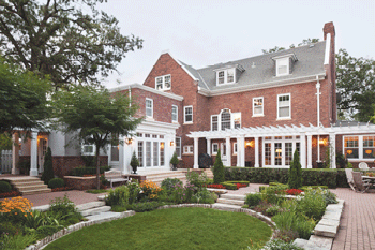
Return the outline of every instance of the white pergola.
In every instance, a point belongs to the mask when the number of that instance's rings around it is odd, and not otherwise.
[[[207,138],[207,153],[211,153],[211,139],[226,139],[226,145],[227,155],[231,156],[230,138],[237,138],[237,146],[238,150],[237,155],[237,161],[239,166],[245,166],[244,141],[245,137],[254,137],[255,141],[254,150],[255,148],[255,167],[259,167],[259,137],[274,136],[300,136],[300,157],[302,167],[312,167],[312,136],[317,135],[329,135],[329,141],[334,150],[331,150],[331,165],[334,169],[336,167],[335,160],[335,136],[339,134],[352,134],[375,133],[375,124],[366,123],[365,125],[358,122],[356,126],[344,126],[331,124],[331,127],[324,127],[320,122],[320,126],[315,126],[310,123],[308,127],[301,124],[297,126],[293,124],[280,126],[279,125],[266,127],[256,127],[232,129],[227,129],[224,131],[204,131],[192,132],[187,136],[194,139],[194,168],[198,168],[198,138]],[[230,166],[230,157],[227,157],[226,165]]]

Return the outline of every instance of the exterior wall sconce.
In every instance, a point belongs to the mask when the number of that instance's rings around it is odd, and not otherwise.
[[[323,146],[327,146],[328,144],[328,140],[326,137],[325,139],[321,139],[319,142],[319,145]]]
[[[172,147],[175,146],[175,142],[170,142],[170,146]]]
[[[125,142],[127,145],[131,145],[133,140],[132,138],[125,138]]]
[[[255,142],[253,141],[246,141],[245,143],[245,147],[249,147],[254,148],[255,144]]]

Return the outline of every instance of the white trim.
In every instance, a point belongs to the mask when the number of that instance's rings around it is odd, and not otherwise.
[[[211,145],[212,149],[212,156],[215,156],[216,155],[219,148],[219,144],[217,143],[212,143],[212,147]],[[216,146],[216,150],[214,150],[214,146]]]
[[[363,141],[363,137],[368,136],[375,136],[375,134],[361,134],[363,135],[355,134],[351,135],[347,134],[349,135],[343,135],[342,138],[342,151],[345,157],[345,148],[349,148],[347,149],[354,148],[358,148],[358,158],[347,158],[348,161],[354,161],[352,162],[361,161],[369,161],[373,162],[375,159],[375,158],[364,158],[363,155],[363,148],[364,150]],[[358,147],[345,147],[345,138],[348,137],[358,137]],[[375,148],[375,146],[371,147],[374,148]],[[368,148],[370,148],[369,146]]]
[[[227,68],[219,70],[214,70],[216,75],[216,86],[218,87],[226,85],[229,85],[236,84],[237,76],[237,72],[236,68]],[[232,70],[231,71],[233,70],[234,75],[233,76],[233,82],[228,82],[228,71]],[[223,79],[224,77],[224,82],[221,84],[219,84],[219,75],[222,71],[224,74]]]
[[[146,117],[151,118],[153,118],[153,100],[149,98],[146,98],[146,103],[145,101],[146,107]],[[149,115],[148,116],[147,111],[149,108],[147,106],[147,101],[151,101],[151,115]]]
[[[198,93],[204,95],[208,96],[212,96],[226,94],[242,92],[252,90],[257,90],[270,88],[277,87],[293,85],[307,83],[311,82],[316,81],[316,76],[318,75],[319,76],[319,80],[323,80],[326,76],[326,72],[322,72],[314,75],[292,78],[284,79],[280,79],[274,78],[275,80],[273,81],[264,83],[248,85],[241,86],[237,86],[229,88],[213,90],[208,90],[202,89],[198,90]]]
[[[176,105],[171,105],[171,122],[178,122],[178,106]],[[173,114],[172,110],[173,112],[173,107],[177,108],[176,109],[176,120],[173,120]]]
[[[192,145],[184,145],[183,148],[183,154],[193,154],[194,152],[194,146]]]
[[[277,94],[277,115],[276,119],[290,119],[291,117],[291,94],[289,93],[284,93],[280,94]],[[279,97],[281,96],[285,96],[288,95],[289,97],[289,116],[287,117],[280,117],[280,111],[279,113],[280,108],[279,103]],[[287,106],[282,106],[285,107]]]
[[[290,68],[289,61],[289,57],[285,57],[277,59],[276,58],[275,67],[275,75],[276,77],[289,75],[289,69],[290,71],[289,66]],[[286,66],[286,70],[285,73],[280,73],[279,70],[280,66]]]
[[[155,89],[161,91],[170,90],[171,88],[171,76],[172,75],[168,74],[167,75],[157,76],[155,78]],[[162,78],[162,80],[161,84],[162,88],[161,89],[157,89],[157,78]],[[169,76],[169,85],[170,85],[167,89],[167,87],[165,87],[165,78],[168,76]]]
[[[288,58],[292,57],[296,62],[297,60],[297,58],[295,54],[285,54],[287,55],[275,56],[277,57],[272,57],[272,60],[276,60],[281,59]]]
[[[219,115],[211,115],[211,123],[210,121],[211,124],[211,131],[219,131]],[[217,127],[216,125],[216,130],[213,130],[213,126],[212,125],[213,125],[212,120],[213,117],[216,117],[217,118],[216,123]]]
[[[130,84],[132,85],[127,85],[109,89],[109,92],[113,93],[116,92],[124,90],[129,90],[130,88],[135,89],[133,88],[144,90],[153,93],[161,95],[167,97],[167,98],[179,101],[183,101],[184,99],[182,96],[168,92],[164,92],[144,85],[136,84]]]
[[[253,116],[251,117],[264,117],[264,97],[255,97],[257,98],[253,98]],[[260,114],[255,114],[255,101],[254,103],[255,99],[260,99],[262,100],[262,104],[261,109],[262,107],[262,113]]]
[[[179,159],[181,159],[182,154],[181,150],[182,146],[181,148],[182,144],[181,138],[180,136],[176,136],[175,139],[175,152],[179,152],[177,154]],[[180,143],[179,147],[179,149],[178,151],[177,144],[177,139],[179,139],[179,145]],[[174,155],[174,152],[173,153]]]
[[[326,42],[325,57],[324,63],[325,65],[329,64],[330,54],[331,37],[331,36],[330,32],[329,34],[328,32]]]
[[[187,105],[189,106],[184,106],[184,123],[193,123],[194,120],[193,115],[193,105]],[[192,120],[190,121],[186,121],[186,108],[191,108],[191,112]]]
[[[233,155],[237,155],[238,151],[238,143],[233,143]]]

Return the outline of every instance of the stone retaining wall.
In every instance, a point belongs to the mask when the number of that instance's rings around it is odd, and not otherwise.
[[[94,176],[87,177],[69,176],[64,176],[63,178],[66,186],[72,188],[76,190],[87,190],[96,188],[96,177]]]

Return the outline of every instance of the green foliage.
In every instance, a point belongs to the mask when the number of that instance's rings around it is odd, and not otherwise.
[[[130,201],[129,202],[130,196],[130,191],[128,187],[126,186],[121,186],[113,190],[111,190],[108,195],[105,199],[106,205],[111,206],[115,205],[126,206]]]
[[[139,166],[139,162],[136,156],[135,152],[134,150],[132,157],[130,165],[134,168],[134,167],[138,167]]]
[[[96,168],[94,167],[75,167],[73,170],[73,176],[78,176],[91,175],[95,175],[96,173]],[[110,167],[108,166],[101,166],[100,169],[100,174],[104,174],[104,172],[106,172],[110,170]]]
[[[337,150],[336,154],[335,159],[336,157],[336,167],[339,168],[344,168],[348,165],[348,161],[342,152],[338,152]]]
[[[9,182],[5,181],[0,181],[0,193],[9,192],[13,191],[12,190],[12,188]]]
[[[301,167],[299,155],[297,149],[294,154],[294,157],[292,161],[290,162],[289,173],[288,185],[290,189],[298,189],[303,186],[302,185],[301,172]]]
[[[360,112],[352,117],[359,121],[367,122],[374,116],[375,94],[374,90],[375,88],[375,74],[373,69],[375,66],[375,60],[371,59],[357,58],[350,56],[345,49],[340,49],[338,54],[336,54],[336,74],[337,88],[344,97],[338,105],[341,109],[356,108]]]
[[[50,203],[50,207],[49,211],[50,211],[56,214],[67,214],[76,212],[76,209],[74,203],[68,198],[66,194],[62,197],[56,197],[54,201],[53,199]]]
[[[85,163],[84,167],[95,167],[96,165],[96,157],[94,156],[81,156],[81,158],[84,162]]]
[[[205,188],[203,188],[197,192],[192,198],[192,202],[194,203],[205,204],[214,204],[217,198],[216,194],[214,193],[212,193]]]
[[[44,126],[42,120],[48,117],[47,104],[46,94],[50,91],[50,86],[46,80],[42,80],[31,72],[25,72],[20,70],[18,66],[4,63],[3,59],[0,57],[0,135],[5,132],[12,133],[15,128],[28,131],[29,134],[32,128],[42,129]],[[2,23],[0,26],[0,34],[1,32],[1,27],[6,24]],[[0,38],[0,48],[3,45]]]
[[[80,1],[80,9],[76,5],[77,1],[71,0],[42,1],[31,0],[23,1],[4,2],[1,6],[6,6],[2,12],[2,21],[0,25],[0,32],[1,36],[0,45],[1,51],[6,51],[7,59],[18,64],[31,71],[37,71],[44,75],[49,75],[57,88],[68,88],[71,83],[91,83],[97,86],[101,78],[116,70],[117,66],[128,51],[141,48],[143,41],[134,35],[126,36],[120,33],[119,22],[117,18],[95,8],[96,3],[103,3],[101,0]]]
[[[85,192],[95,194],[103,193],[107,193],[111,191],[110,190],[104,189],[97,190],[95,189],[93,190],[88,190]]]
[[[215,184],[221,183],[225,181],[225,178],[224,167],[223,163],[221,159],[221,153],[220,148],[217,152],[215,159],[214,165],[213,167],[213,171],[214,179],[213,179]]]
[[[61,188],[65,186],[64,181],[63,179],[59,178],[52,178],[54,179],[50,179],[48,183],[48,187],[52,189],[59,188]]]
[[[44,162],[44,171],[41,178],[44,181],[45,185],[49,184],[49,181],[55,177],[55,174],[52,165],[52,163],[51,150],[49,146],[45,155]]]
[[[349,168],[353,168],[353,165],[349,162],[348,161],[347,167]]]
[[[161,188],[169,194],[171,193],[175,186],[179,185],[181,186],[183,185],[182,181],[177,178],[167,178],[163,180],[161,184]]]
[[[21,224],[19,222],[18,224],[13,222],[14,221],[4,221],[0,223],[0,235],[5,234],[14,235],[19,234],[23,233],[22,232]],[[4,216],[3,214],[2,216]]]
[[[249,206],[249,207],[253,207],[258,205],[262,199],[262,195],[259,193],[256,193],[252,194],[247,194],[245,200],[245,202],[243,202]]]
[[[12,136],[10,134],[6,133],[0,133],[0,153],[3,150],[12,150],[13,143],[12,142]]]
[[[150,211],[155,209],[159,207],[164,205],[164,203],[157,202],[153,201],[154,202],[139,203],[135,203],[131,205],[131,210],[133,210],[137,212],[141,212]]]
[[[13,236],[4,235],[0,236],[0,243],[1,249],[6,250],[21,250],[26,249],[26,247],[32,244],[35,244],[36,240],[36,235],[33,233],[29,234],[25,234],[27,235],[18,234]]]
[[[194,186],[201,190],[202,186],[207,185],[207,179],[208,181],[207,174],[203,172],[200,174],[196,172],[192,171],[194,172],[189,172],[186,174],[186,178],[189,183]]]
[[[276,224],[277,228],[282,231],[294,231],[298,233],[299,237],[303,238],[308,240],[310,238],[312,231],[313,230],[315,226],[315,222],[312,220],[306,220],[303,216],[299,214],[294,211],[290,211],[288,212],[283,212],[271,218]]]
[[[280,51],[285,50],[285,47],[280,47],[276,46],[267,50],[268,49],[262,49],[262,54],[270,54],[275,53]],[[309,39],[304,39],[300,44],[299,42],[298,46],[308,45],[313,44],[319,42],[319,39],[313,39],[307,38]],[[293,44],[292,44],[288,47],[290,48],[294,48],[297,47]]]
[[[220,184],[226,188],[226,189],[231,190],[238,190],[237,185],[231,182],[220,182],[222,183],[218,183]]]
[[[41,226],[36,229],[36,233],[38,238],[44,238],[48,236],[52,235],[56,233],[64,228],[64,226],[60,225],[43,225],[45,226]]]
[[[174,151],[174,153],[171,159],[170,160],[170,164],[174,165],[174,166],[178,164],[179,162],[178,156],[176,151],[175,153]]]
[[[266,247],[265,249],[270,250],[303,250],[303,249],[297,246],[293,243],[289,243],[284,241],[280,239],[272,239],[271,241],[267,242]],[[252,249],[250,247],[250,249],[248,248],[250,250]]]
[[[304,215],[317,221],[324,215],[326,208],[326,202],[325,197],[323,197],[320,193],[315,191],[316,190],[312,190],[310,191],[306,191],[303,197],[304,198],[299,201],[298,202],[297,211],[302,212]]]

